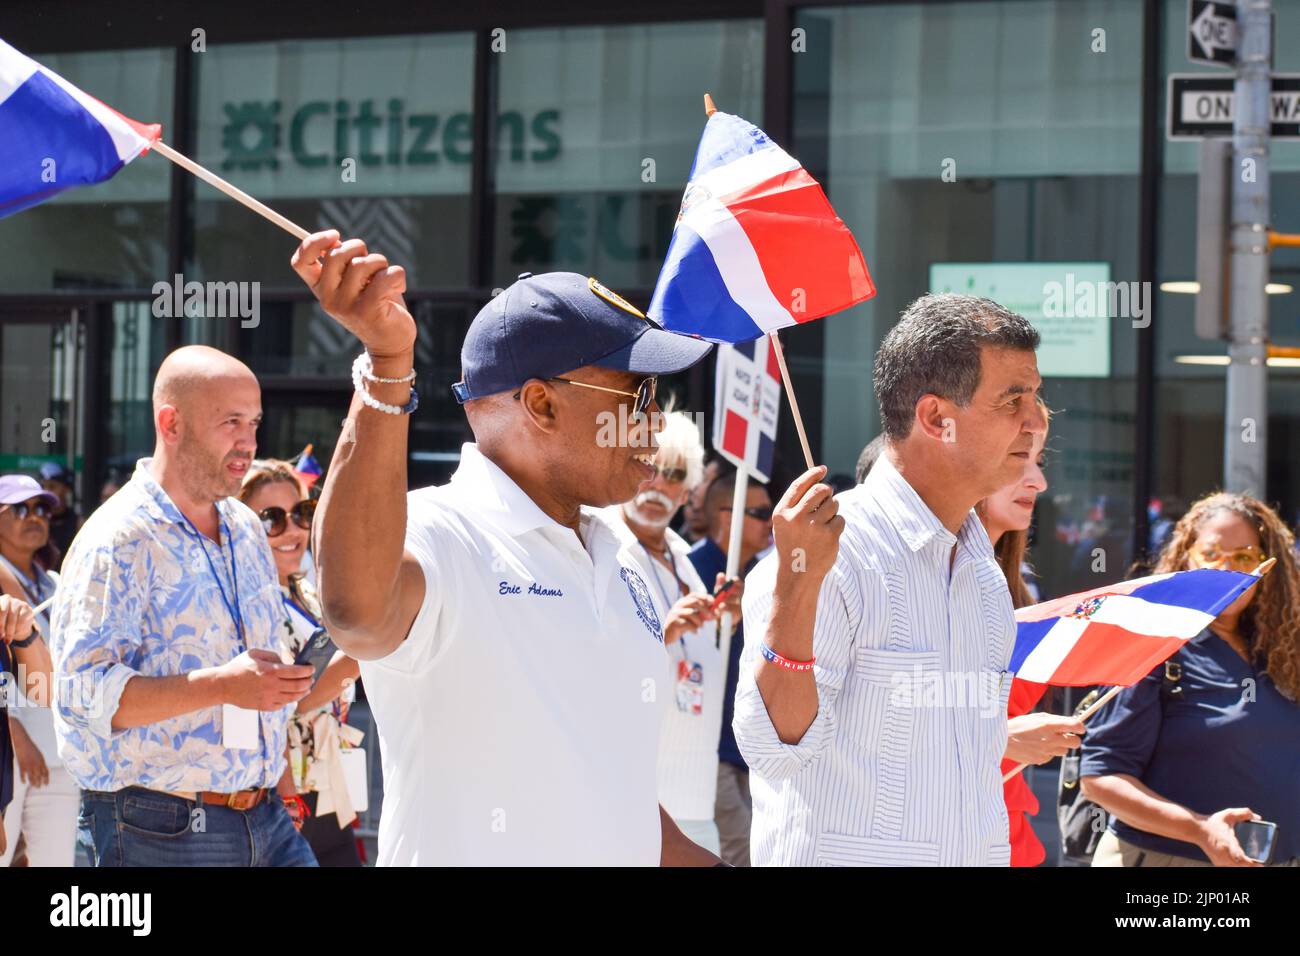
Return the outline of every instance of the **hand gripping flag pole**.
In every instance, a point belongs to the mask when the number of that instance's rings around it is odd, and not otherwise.
[[[1076,716],[1079,721],[1085,721],[1119,693],[1124,687],[1130,685],[1125,683],[1121,683],[1114,686],[1083,711]],[[1183,628],[1192,632],[1184,634],[1181,633],[1174,636],[1180,639],[1178,643],[1170,647],[1169,652],[1162,660],[1168,659],[1183,643],[1196,635],[1202,628],[1194,626],[1197,623],[1205,623],[1203,622],[1197,622],[1189,615],[1181,616],[1187,621],[1192,622],[1191,626]],[[1276,565],[1277,558],[1270,558],[1253,571],[1250,576],[1259,579],[1265,575]],[[1028,766],[1028,763],[1022,763],[1006,773],[1003,777],[1003,782],[1005,783],[1010,780]],[[1216,601],[1216,605],[1221,604],[1225,606],[1236,598],[1238,592],[1228,595],[1229,599]],[[1143,581],[1157,580],[1163,577],[1166,580],[1170,577],[1176,576],[1165,575],[1167,576],[1155,576],[1155,578],[1141,579]],[[1205,572],[1196,571],[1198,572],[1189,572],[1195,574],[1200,574]],[[1072,599],[1061,599],[1067,603]],[[1023,611],[1029,611],[1032,609],[1027,608]],[[1019,634],[1016,642],[1019,644]],[[1047,602],[1055,605],[1056,602]],[[1175,610],[1183,610],[1183,608],[1178,608]],[[1039,623],[1037,620],[1032,623]],[[1154,663],[1159,663],[1162,661],[1157,661]],[[1142,593],[1138,591],[1134,593]],[[1222,607],[1218,609],[1221,611]]]

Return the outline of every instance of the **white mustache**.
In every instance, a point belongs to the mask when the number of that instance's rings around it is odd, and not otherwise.
[[[655,502],[659,504],[670,514],[676,510],[676,506],[670,498],[657,490],[650,489],[638,495],[633,501],[633,506],[639,509],[648,502]]]

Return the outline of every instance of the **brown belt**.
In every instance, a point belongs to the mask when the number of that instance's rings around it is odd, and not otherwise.
[[[205,791],[198,793],[198,797],[203,803],[221,805],[236,810],[243,811],[250,810],[256,807],[267,797],[270,792],[269,788],[260,788],[227,793]]]
[[[206,804],[222,806],[239,811],[251,810],[260,804],[270,792],[268,788],[261,788],[238,791],[230,793],[207,791],[202,791],[195,793],[170,793],[169,795],[198,801]]]

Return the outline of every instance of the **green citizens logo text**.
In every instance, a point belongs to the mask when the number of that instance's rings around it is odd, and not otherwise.
[[[363,166],[469,164],[472,154],[472,116],[464,111],[444,116],[436,114],[405,114],[404,100],[392,97],[382,109],[371,98],[353,104],[346,100],[305,102],[287,121],[287,144],[282,133],[282,105],[280,101],[248,101],[224,104],[225,122],[222,130],[223,170],[279,169],[281,152],[285,145],[294,162],[303,167],[337,166],[344,158],[353,157]],[[556,129],[560,116],[559,110],[543,110],[528,118],[514,110],[497,116],[495,141],[505,160],[543,162],[557,158],[562,146]],[[332,154],[322,146],[332,131]]]

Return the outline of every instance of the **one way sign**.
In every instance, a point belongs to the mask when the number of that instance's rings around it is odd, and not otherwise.
[[[1232,136],[1235,110],[1234,77],[1201,73],[1197,74],[1173,74],[1169,75],[1167,138],[1172,140]],[[1300,139],[1300,74],[1273,74],[1269,107],[1270,137],[1274,139]]]
[[[1237,41],[1237,11],[1235,5],[1217,0],[1189,0],[1188,9],[1189,39],[1188,58],[1194,62],[1232,66],[1235,62]]]

